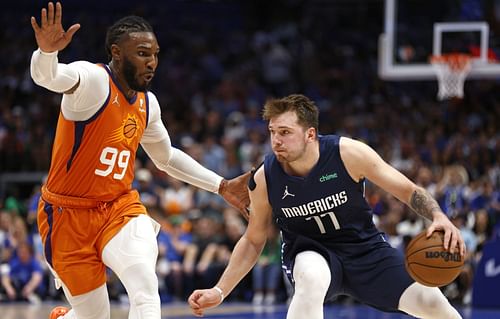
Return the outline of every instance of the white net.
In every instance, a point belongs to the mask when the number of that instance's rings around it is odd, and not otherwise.
[[[471,59],[469,55],[463,54],[448,54],[450,55],[434,56],[431,59],[431,63],[436,71],[439,87],[437,98],[441,100],[452,98],[463,98],[464,92],[464,82],[471,68]]]

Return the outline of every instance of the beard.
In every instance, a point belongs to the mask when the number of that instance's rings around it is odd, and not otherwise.
[[[145,82],[141,83],[136,77],[137,73],[137,68],[133,64],[128,58],[124,57],[123,64],[122,69],[123,67],[123,71],[124,77],[127,83],[130,88],[131,89],[135,91],[139,91],[143,92],[148,90],[150,86],[150,82],[143,81]]]

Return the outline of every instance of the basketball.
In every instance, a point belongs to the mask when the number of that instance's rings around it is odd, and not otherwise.
[[[453,254],[445,250],[443,245],[444,233],[439,231],[434,231],[430,238],[426,238],[426,231],[423,231],[410,241],[406,249],[405,264],[407,271],[414,280],[426,286],[434,287],[438,287],[446,285],[452,282],[460,274],[464,261],[457,248]]]
[[[125,123],[124,127],[123,128],[123,133],[126,138],[132,138],[135,134],[137,129],[137,125],[135,119],[133,118],[128,118]]]

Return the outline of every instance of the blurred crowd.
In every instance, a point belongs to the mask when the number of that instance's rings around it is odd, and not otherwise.
[[[377,39],[382,30],[383,1],[354,1],[350,6],[341,1],[281,1],[238,2],[218,1],[164,1],[161,6],[145,0],[141,5],[118,5],[98,10],[98,1],[65,1],[65,26],[78,22],[82,24],[69,47],[58,55],[61,63],[82,59],[94,62],[105,62],[104,41],[106,27],[123,15],[134,13],[146,17],[154,26],[161,48],[160,63],[152,89],[159,99],[163,118],[175,147],[181,148],[205,166],[229,179],[260,164],[269,149],[266,123],[259,116],[265,99],[299,92],[313,99],[320,109],[320,133],[335,133],[362,140],[372,146],[388,162],[435,196],[444,211],[462,231],[468,250],[466,266],[457,280],[443,290],[454,303],[469,304],[475,266],[481,255],[482,245],[496,233],[500,218],[500,96],[497,80],[466,81],[464,100],[436,101],[437,84],[433,82],[384,82],[377,77]],[[245,221],[218,196],[196,189],[162,173],[139,150],[134,184],[151,215],[163,225],[158,240],[160,251],[157,270],[163,301],[182,300],[194,289],[213,285],[226,265],[233,247],[246,228]],[[29,58],[36,47],[28,17],[38,14],[40,8],[22,2],[7,5],[0,16],[0,173],[46,172],[49,166],[52,140],[61,97],[35,86],[29,75]],[[29,194],[25,194],[14,184],[0,191],[0,214],[1,300],[39,300],[62,297],[55,289],[43,259],[43,251],[36,227],[36,207],[39,196],[40,180]],[[287,299],[290,288],[281,274],[279,234],[274,230],[256,267],[229,298],[270,304]],[[367,181],[367,196],[377,224],[393,245],[404,251],[405,244],[426,226],[426,222],[400,202]],[[118,300],[126,298],[118,280],[109,273],[110,296]]]

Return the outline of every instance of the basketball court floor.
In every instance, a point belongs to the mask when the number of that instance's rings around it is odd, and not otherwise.
[[[206,313],[205,318],[216,319],[284,319],[286,316],[286,305],[266,306],[257,307],[247,303],[227,303]],[[348,306],[332,305],[325,308],[325,319],[405,319],[410,317],[402,314],[384,313],[363,305],[352,305]],[[55,305],[50,303],[44,303],[40,305],[31,305],[24,303],[16,304],[0,304],[0,319],[44,319],[48,318],[48,314]],[[189,308],[186,303],[172,303],[162,306],[162,319],[178,319],[197,318],[192,315]],[[500,309],[482,310],[464,308],[466,309],[459,309],[464,319],[500,319]],[[126,319],[128,312],[128,306],[112,304],[111,319]]]

